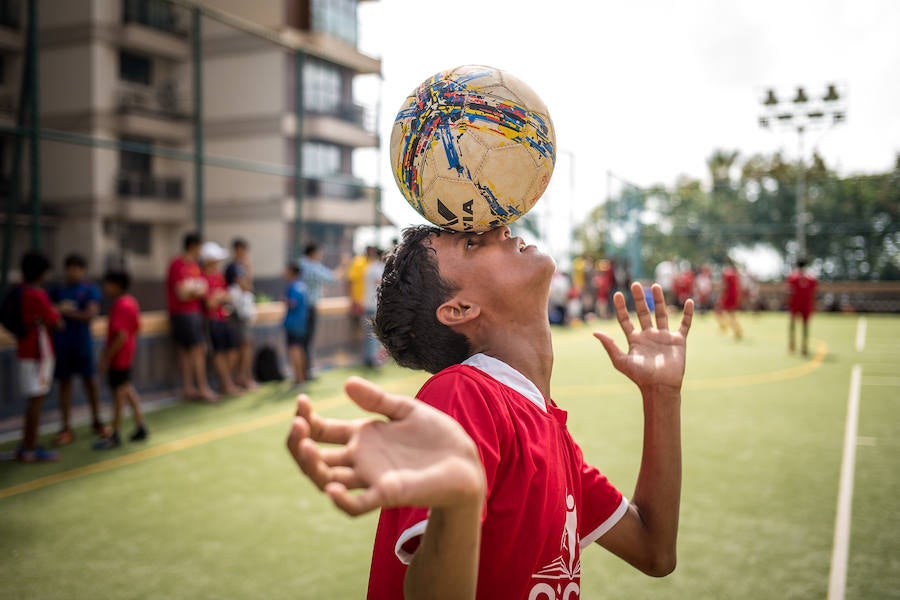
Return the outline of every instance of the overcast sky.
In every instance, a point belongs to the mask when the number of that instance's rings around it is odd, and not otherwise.
[[[408,92],[434,72],[462,64],[485,64],[508,70],[532,86],[549,106],[562,155],[549,193],[557,215],[569,215],[568,200],[574,198],[573,214],[577,219],[606,196],[606,171],[639,185],[672,184],[680,174],[706,179],[705,160],[715,148],[737,149],[744,155],[783,149],[790,160],[797,158],[797,135],[788,131],[765,131],[757,126],[763,89],[773,86],[786,96],[802,84],[810,94],[823,95],[826,83],[837,82],[846,92],[848,115],[845,125],[807,135],[807,149],[817,148],[841,173],[882,171],[891,168],[900,149],[900,2],[893,0],[784,0],[722,1],[712,0],[611,2],[588,0],[455,0],[449,3],[420,0],[383,0],[360,4],[360,43],[363,50],[383,58],[381,136],[386,147],[393,117]],[[382,175],[387,211],[402,224],[416,220],[392,181],[384,152]],[[569,192],[567,156],[574,155],[575,194]]]

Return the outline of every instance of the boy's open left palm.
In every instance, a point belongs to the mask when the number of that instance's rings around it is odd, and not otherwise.
[[[481,503],[484,493],[484,473],[474,442],[456,421],[432,407],[408,397],[390,394],[364,379],[351,377],[344,386],[348,396],[364,410],[387,417],[388,421],[366,418],[349,421],[322,418],[314,413],[306,396],[298,397],[298,409],[286,444],[303,473],[329,495],[339,508],[350,515],[358,515],[381,507],[404,506],[451,506],[467,501]],[[337,444],[332,447],[319,447],[318,443]]]
[[[645,298],[641,284],[635,283],[630,287],[635,303],[635,311],[640,328],[636,328],[627,310],[624,295],[620,292],[616,293],[613,300],[617,318],[628,341],[628,352],[623,352],[609,335],[598,332],[594,334],[601,342],[609,355],[614,367],[642,388],[658,386],[680,390],[685,368],[686,340],[691,324],[694,306],[691,299],[685,303],[682,321],[677,331],[669,331],[665,301],[661,287],[656,283],[651,288],[655,307],[652,314]],[[656,326],[652,326],[655,312]]]

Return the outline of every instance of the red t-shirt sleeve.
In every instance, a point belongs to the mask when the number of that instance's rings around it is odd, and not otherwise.
[[[582,515],[579,534],[581,539],[581,547],[584,548],[596,541],[616,524],[624,515],[628,507],[628,501],[597,468],[585,462],[581,449],[572,441],[576,454],[576,460],[580,462],[581,489],[582,495]]]
[[[449,415],[459,422],[476,444],[485,473],[486,481],[486,496],[490,497],[500,463],[502,436],[508,424],[493,412],[491,400],[486,396],[486,390],[472,377],[465,372],[470,367],[456,367],[434,377],[425,384],[417,396],[422,401]],[[384,511],[392,514],[379,525],[379,534],[395,541],[394,552],[401,561],[408,564],[417,548],[427,520],[427,508],[401,507]],[[487,502],[482,517],[486,516]],[[381,531],[382,527],[393,529]]]

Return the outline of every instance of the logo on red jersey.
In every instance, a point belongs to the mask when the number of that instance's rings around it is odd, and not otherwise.
[[[532,575],[532,579],[541,580],[532,587],[527,600],[571,600],[580,598],[580,588],[579,584],[581,571],[580,558],[580,537],[578,533],[578,521],[574,498],[571,494],[566,493],[565,524],[561,535],[559,556]]]

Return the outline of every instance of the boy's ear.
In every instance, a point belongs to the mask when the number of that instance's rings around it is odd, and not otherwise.
[[[480,308],[478,305],[463,301],[457,298],[454,298],[442,304],[436,309],[436,315],[439,322],[451,328],[457,326],[462,325],[476,318],[480,313]]]

